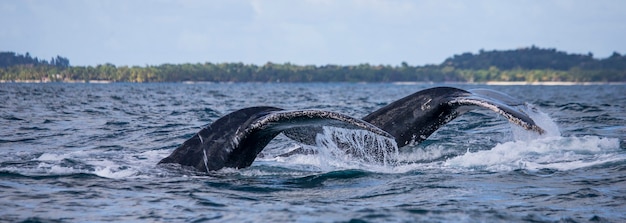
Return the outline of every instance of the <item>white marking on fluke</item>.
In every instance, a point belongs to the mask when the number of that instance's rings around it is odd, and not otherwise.
[[[203,148],[203,159],[207,173],[209,172],[208,163],[208,158],[206,152],[205,148],[204,150]]]

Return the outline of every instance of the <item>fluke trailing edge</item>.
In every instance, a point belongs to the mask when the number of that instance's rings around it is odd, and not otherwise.
[[[398,147],[421,142],[442,126],[460,115],[477,108],[485,108],[495,112],[527,130],[541,133],[545,132],[529,116],[515,107],[525,104],[503,93],[491,90],[465,90],[448,87],[437,87],[423,90],[393,102],[360,119],[334,112],[318,110],[301,110],[289,111],[274,107],[253,107],[241,109],[222,117],[190,138],[159,163],[174,163],[195,168],[199,171],[210,171],[228,167],[242,168],[250,166],[261,151],[278,134],[283,133],[290,138],[306,144],[314,144],[316,136],[324,126],[365,130],[384,137],[393,138],[396,142]]]

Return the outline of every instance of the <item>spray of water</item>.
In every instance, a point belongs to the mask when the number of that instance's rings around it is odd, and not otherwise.
[[[555,121],[548,115],[531,105],[526,105],[518,108],[533,119],[538,126],[545,130],[544,134],[539,134],[531,131],[527,131],[517,126],[511,124],[514,141],[500,143],[491,149],[474,152],[468,152],[462,155],[446,160],[443,166],[458,169],[482,169],[492,171],[508,171],[517,169],[534,170],[548,169],[563,170],[577,169],[609,162],[613,162],[626,159],[625,155],[613,152],[619,149],[619,140],[594,136],[575,136],[563,137]]]
[[[547,114],[541,111],[533,105],[527,103],[519,106],[517,108],[524,113],[534,120],[537,125],[542,128],[545,132],[541,135],[537,133],[532,131],[528,131],[520,127],[515,125],[511,125],[513,136],[514,141],[527,141],[536,139],[540,138],[559,137],[562,135],[555,121]]]
[[[331,127],[323,127],[323,131],[316,136],[316,146],[303,146],[304,149],[316,155],[296,158],[296,162],[312,164],[316,166],[324,167],[343,168],[362,168],[365,166],[391,167],[396,165],[399,152],[394,139],[378,135],[368,131],[360,130],[346,129]]]
[[[615,139],[610,139],[592,136],[573,137],[562,137],[559,128],[553,119],[533,106],[528,104],[517,108],[532,118],[545,131],[542,135],[511,124],[513,136],[511,141],[500,143],[488,150],[468,151],[464,154],[444,159],[438,159],[454,152],[448,150],[463,149],[459,147],[431,146],[426,150],[410,150],[400,153],[393,139],[382,137],[367,131],[325,127],[323,132],[318,135],[316,139],[317,146],[305,146],[305,148],[316,155],[305,155],[294,158],[288,163],[297,163],[303,165],[313,165],[321,170],[352,169],[365,169],[370,171],[398,173],[421,169],[476,170],[501,171],[509,171],[517,169],[537,170],[546,168],[561,170],[575,169],[625,159],[624,155],[615,154],[611,152],[619,148],[619,142]]]

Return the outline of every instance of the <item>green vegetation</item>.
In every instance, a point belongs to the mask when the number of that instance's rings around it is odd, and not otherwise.
[[[110,63],[94,66],[71,66],[67,58],[59,56],[48,61],[32,58],[29,54],[19,55],[12,52],[0,52],[0,81],[90,81],[137,82],[171,82],[194,81],[227,82],[402,82],[406,81],[423,82],[473,82],[506,81],[540,82],[545,81],[588,82],[626,82],[626,57],[616,52],[607,59],[594,59],[592,54],[570,54],[552,49],[543,49],[533,46],[528,48],[500,51],[481,51],[477,54],[465,53],[449,58],[439,65],[412,66],[404,62],[399,66],[363,64],[355,65],[326,65],[322,66],[267,63],[263,65],[236,63],[204,63],[168,64],[140,67],[116,66]]]

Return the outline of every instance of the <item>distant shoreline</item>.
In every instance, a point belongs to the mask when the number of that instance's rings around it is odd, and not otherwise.
[[[608,58],[596,59],[590,54],[570,54],[552,49],[543,49],[533,46],[514,50],[495,51],[481,51],[477,54],[467,53],[452,56],[439,64],[416,66],[403,62],[399,65],[374,65],[367,63],[352,65],[298,65],[287,62],[282,64],[269,62],[263,65],[247,64],[240,62],[167,64],[139,66],[118,66],[109,63],[95,66],[71,66],[68,59],[60,56],[50,62],[12,52],[0,52],[0,79],[17,82],[57,82],[100,83],[123,82],[131,83],[140,82],[178,82],[189,83],[193,82],[240,83],[244,82],[257,83],[289,82],[298,83],[325,83],[329,82],[370,83],[395,83],[404,84],[413,82],[434,83],[475,83],[491,85],[573,85],[604,84],[618,82],[626,82],[626,56],[616,52]]]

